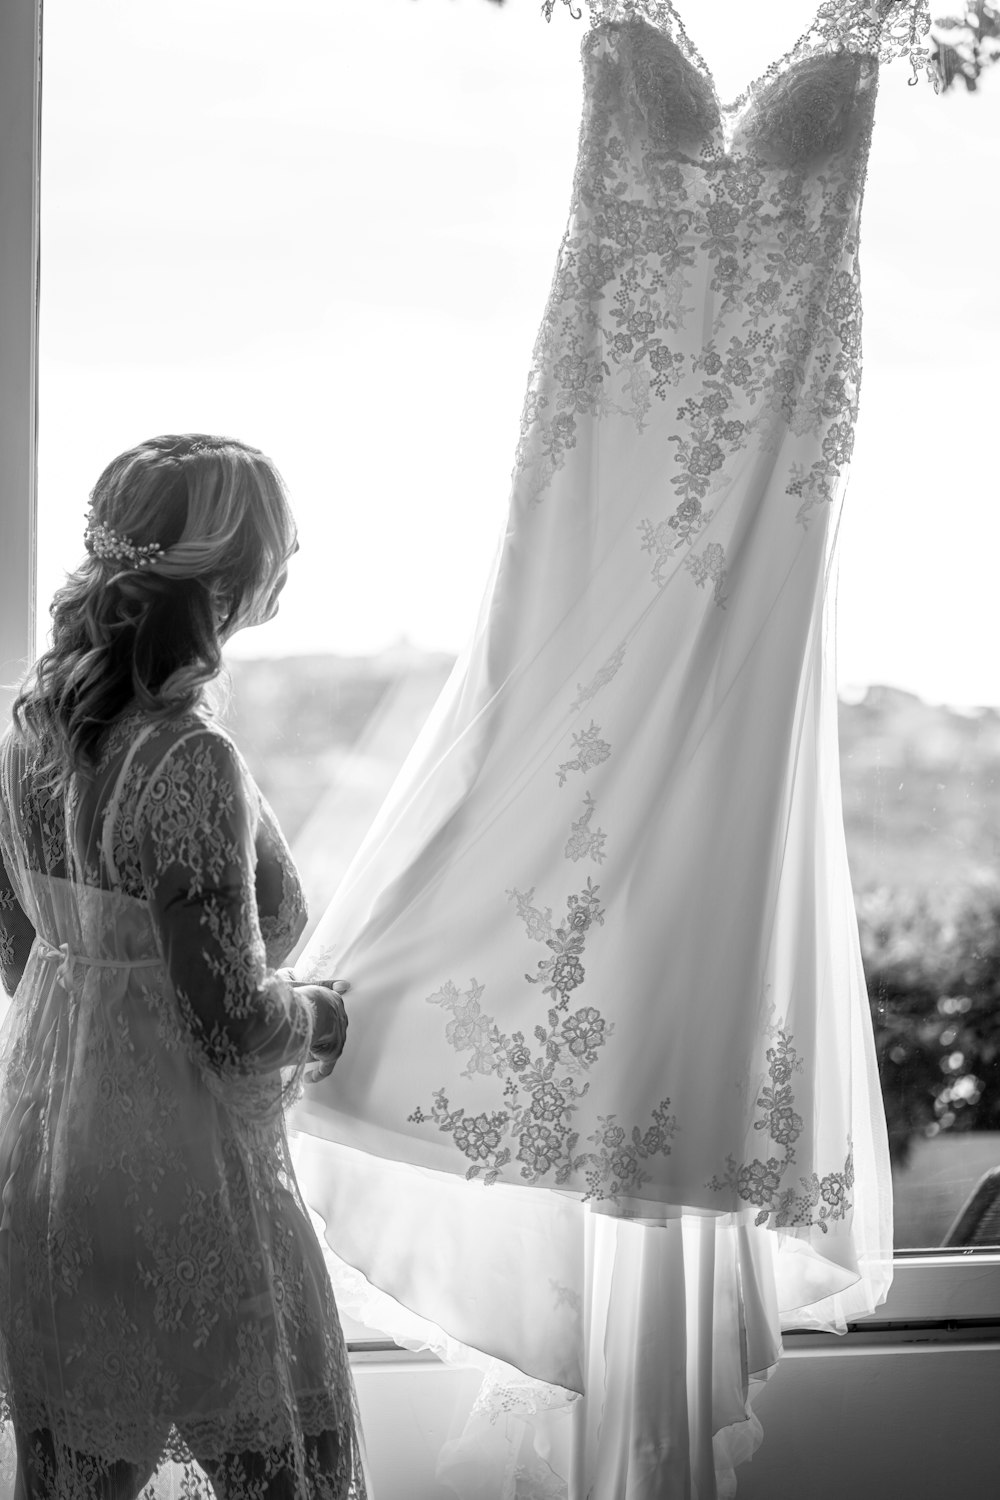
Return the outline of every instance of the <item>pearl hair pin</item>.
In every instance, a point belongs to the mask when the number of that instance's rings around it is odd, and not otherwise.
[[[136,568],[148,567],[162,555],[164,550],[160,543],[137,544],[105,523],[98,521],[90,521],[84,533],[85,546],[91,554],[103,560],[124,563]]]

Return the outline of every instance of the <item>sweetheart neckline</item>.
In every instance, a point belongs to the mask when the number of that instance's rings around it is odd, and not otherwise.
[[[667,0],[667,8],[678,25],[679,36],[690,52],[690,60],[702,74],[703,79],[712,91],[712,98],[721,114],[734,114],[744,106],[752,94],[785,63],[790,62],[831,3],[831,0],[820,0],[808,23],[786,52],[782,52],[758,74],[732,99],[722,99],[713,72],[696,42],[692,40],[680,11],[672,0]]]
[[[841,0],[820,0],[807,25],[789,48],[749,81],[740,93],[728,102],[720,97],[714,72],[695,42],[691,39],[684,21],[673,0],[666,0],[666,7],[676,23],[681,41],[690,55],[688,59],[700,74],[710,89],[720,116],[731,115],[740,110],[760,87],[792,59],[813,31],[824,12],[835,4],[839,13]],[[873,11],[878,0],[872,0]]]

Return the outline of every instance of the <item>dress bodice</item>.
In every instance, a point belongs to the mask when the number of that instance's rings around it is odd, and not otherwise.
[[[620,27],[644,27],[654,69],[659,63],[659,78],[677,97],[676,121],[680,124],[687,110],[688,124],[705,133],[725,134],[762,119],[787,114],[786,125],[804,143],[823,132],[828,107],[846,103],[847,74],[834,71],[827,80],[810,65],[825,59],[849,57],[884,63],[903,56],[909,59],[914,83],[922,72],[937,86],[927,41],[930,23],[927,0],[822,0],[811,20],[794,44],[747,84],[735,100],[721,100],[711,69],[696,47],[673,0],[586,0],[593,32]],[[811,77],[812,87],[803,91],[793,80],[803,65]],[[575,16],[582,15],[583,1],[564,0]],[[550,18],[558,0],[544,0],[543,10]]]
[[[631,104],[643,117],[651,142],[660,150],[685,159],[700,160],[708,170],[717,170],[731,159],[750,156],[771,167],[813,167],[861,139],[873,102],[878,57],[867,49],[840,47],[806,51],[773,74],[766,73],[731,104],[720,103],[710,77],[674,38],[639,17],[594,28],[587,40],[587,51],[622,67],[623,103]]]
[[[628,415],[645,432],[657,408],[672,415],[679,468],[671,479],[678,505],[668,517],[644,521],[642,547],[651,554],[651,577],[660,585],[714,514],[706,501],[726,489],[751,452],[765,453],[790,436],[806,440],[786,482],[796,523],[806,528],[832,495],[851,455],[860,379],[861,321],[858,228],[881,63],[902,55],[916,72],[927,64],[925,0],[827,0],[795,46],[728,104],[720,102],[710,73],[669,0],[591,0],[591,27],[584,40],[584,114],[570,219],[524,409],[518,467],[537,502],[576,441],[580,416]],[[683,561],[697,583],[724,606],[730,571],[729,548],[721,535]]]

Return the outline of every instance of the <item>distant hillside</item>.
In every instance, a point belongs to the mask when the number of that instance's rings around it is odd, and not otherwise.
[[[889,687],[871,687],[862,701],[840,704],[840,735],[845,825],[853,879],[857,890],[875,884],[914,888],[950,886],[1000,874],[1000,712],[991,708],[968,713],[926,704],[914,695]],[[321,656],[231,661],[233,692],[228,721],[292,841],[340,773],[348,752],[358,744],[391,690],[398,693],[403,678],[420,677],[420,690],[407,697],[416,716],[409,733],[396,731],[402,753],[418,732],[424,712],[451,668],[451,657],[402,648],[369,658]]]
[[[307,656],[228,661],[233,693],[226,719],[290,841],[294,841],[306,820],[338,775],[348,752],[357,745],[390,689],[396,688],[404,676],[417,675],[428,679],[429,688],[443,684],[454,660],[450,656],[401,648],[370,657]],[[421,727],[421,719],[413,723],[410,743]]]
[[[853,879],[857,890],[873,884],[907,887],[953,886],[1000,875],[1000,712],[991,707],[968,713],[926,704],[915,695],[891,687],[870,687],[862,702],[841,704],[839,717],[845,826]]]

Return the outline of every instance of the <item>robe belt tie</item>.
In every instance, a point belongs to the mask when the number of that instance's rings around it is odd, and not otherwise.
[[[73,951],[67,941],[56,946],[41,938],[36,938],[40,956],[44,959],[59,962],[56,979],[69,994],[72,989],[75,967],[79,966],[97,968],[124,969],[159,966],[163,961],[159,958],[140,958],[128,960],[109,959]]]

